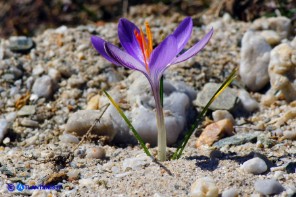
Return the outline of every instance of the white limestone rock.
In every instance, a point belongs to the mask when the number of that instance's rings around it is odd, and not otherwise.
[[[213,110],[212,116],[214,121],[216,122],[224,119],[229,119],[234,125],[235,123],[235,122],[234,118],[231,113],[226,110],[215,110],[214,112]]]
[[[254,185],[256,191],[263,195],[272,195],[279,194],[285,190],[283,186],[277,181],[274,179],[268,179],[266,180],[257,180]]]
[[[270,77],[270,81],[272,88],[273,92],[279,91],[284,95],[285,99],[289,102],[294,101],[296,98],[296,71],[295,73],[296,65],[296,46],[293,46],[293,42],[289,43],[283,43],[275,47],[271,52],[271,57],[270,62],[268,68],[268,72]]]
[[[260,34],[253,31],[247,31],[244,35],[242,40],[241,55],[240,53],[241,58],[239,72],[242,81],[248,89],[253,91],[257,91],[263,88],[267,84],[269,80],[268,71],[268,67],[270,56],[271,47]]]
[[[231,189],[224,190],[222,193],[221,197],[238,197],[239,195],[239,193],[237,189],[235,188],[229,188]]]
[[[280,39],[286,39],[289,34],[291,27],[291,20],[283,16],[279,16],[281,17],[260,18],[254,21],[252,25],[252,29],[261,30],[274,30],[280,37]]]
[[[54,89],[52,79],[47,75],[45,75],[41,77],[36,79],[34,83],[32,88],[32,92],[38,96],[39,97],[44,97],[48,99],[52,97],[54,92],[53,93]]]
[[[248,173],[255,174],[260,174],[266,172],[268,168],[264,160],[260,159],[262,158],[255,157],[255,158],[248,160],[242,164],[241,168],[246,172]]]
[[[219,191],[217,186],[216,185],[215,181],[210,177],[205,177],[198,179],[192,184],[190,194],[191,197],[218,197],[218,195]]]

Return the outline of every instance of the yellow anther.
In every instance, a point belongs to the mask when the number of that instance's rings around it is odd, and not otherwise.
[[[145,22],[146,32],[147,37],[148,41],[148,56],[149,58],[151,54],[153,49],[153,45],[152,40],[153,42],[152,35],[149,23],[147,22]]]

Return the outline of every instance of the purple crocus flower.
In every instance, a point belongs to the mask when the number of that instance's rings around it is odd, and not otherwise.
[[[184,48],[190,38],[192,31],[193,23],[191,18],[187,16],[180,24],[174,32],[167,37],[154,49],[152,43],[152,34],[148,23],[145,22],[147,39],[144,35],[143,31],[136,26],[135,24],[124,18],[120,19],[118,27],[118,34],[123,50],[97,36],[92,36],[91,41],[95,49],[105,58],[117,66],[123,66],[130,69],[136,70],[144,74],[150,83],[155,101],[157,125],[158,129],[158,157],[161,161],[165,160],[166,148],[166,133],[164,121],[163,110],[161,104],[159,90],[161,77],[166,69],[170,66],[184,61],[195,55],[201,50],[203,49],[210,39],[213,33],[213,28],[198,42],[189,49],[180,55],[180,53]]]

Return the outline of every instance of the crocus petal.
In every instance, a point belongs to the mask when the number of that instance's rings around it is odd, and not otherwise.
[[[122,47],[132,56],[141,62],[143,62],[144,58],[140,47],[135,36],[134,32],[135,30],[139,32],[141,32],[140,31],[135,24],[124,18],[121,18],[118,25],[118,34]]]
[[[177,54],[177,42],[174,36],[172,35],[170,35],[153,50],[150,61],[149,66],[151,73],[151,77],[153,77],[155,79],[159,79],[159,78],[162,74],[168,65],[170,64]]]
[[[106,41],[99,37],[95,36],[91,36],[91,41],[94,48],[105,58],[114,64],[119,66],[120,64],[114,59],[107,54],[104,47],[105,43],[107,43]]]
[[[145,66],[136,59],[130,55],[126,52],[109,43],[105,43],[105,50],[108,55],[114,59],[123,66],[127,68],[139,71],[143,73],[147,73]]]
[[[184,61],[190,58],[195,55],[201,50],[203,49],[210,39],[213,33],[213,27],[201,40],[189,49],[179,56],[175,58],[175,60],[170,64],[176,64]]]
[[[191,36],[193,23],[191,17],[188,17],[184,19],[173,33],[176,39],[178,47],[178,53],[180,53],[183,48],[184,48],[188,41],[190,37]]]

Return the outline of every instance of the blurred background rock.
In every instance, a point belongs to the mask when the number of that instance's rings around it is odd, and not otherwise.
[[[199,17],[204,14],[210,14],[216,16],[220,16],[226,12],[230,13],[232,17],[240,20],[249,21],[253,20],[261,16],[270,16],[283,15],[295,21],[296,7],[296,0],[0,0],[0,38],[7,38],[13,35],[20,35],[33,36],[37,33],[48,28],[55,28],[62,25],[75,26],[86,24],[101,24],[110,21],[115,21],[120,17],[124,16],[137,17],[139,16],[144,17],[150,14],[171,15],[176,12],[181,14]]]

